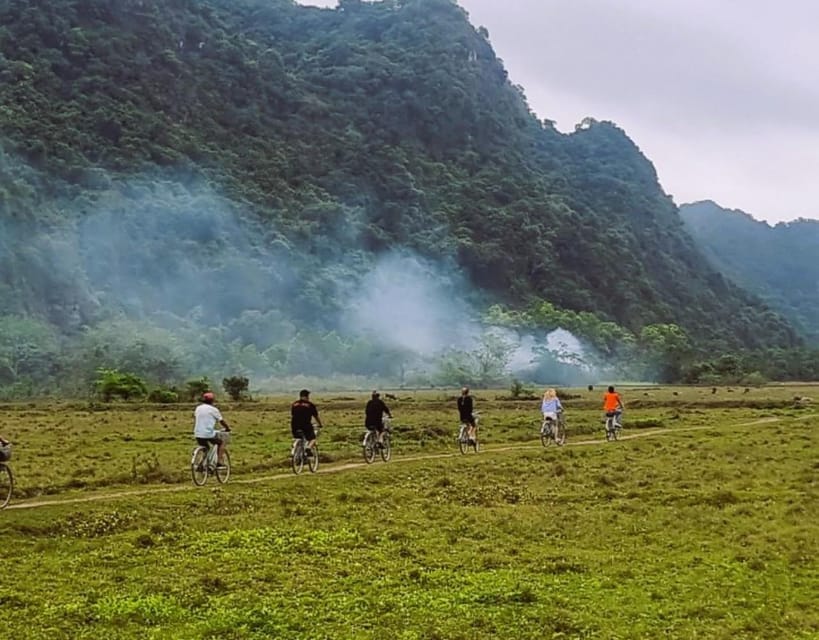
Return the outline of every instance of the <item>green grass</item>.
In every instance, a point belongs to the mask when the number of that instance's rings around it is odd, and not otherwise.
[[[0,515],[0,537],[6,557],[0,595],[7,635],[17,638],[465,638],[819,638],[819,494],[819,417],[810,410],[775,405],[793,390],[770,389],[752,400],[774,408],[720,406],[707,390],[652,390],[658,406],[629,410],[627,425],[643,421],[645,429],[626,429],[624,435],[646,436],[614,443],[589,443],[602,437],[593,393],[569,401],[569,447],[543,449],[536,440],[537,404],[496,401],[493,394],[478,393],[486,449],[479,455],[408,459],[454,451],[453,402],[429,393],[399,404],[394,461],[299,477],[286,474],[287,433],[282,400],[225,409],[238,431],[232,450],[236,474],[226,487],[193,488],[187,472],[189,412],[148,407],[96,412],[67,407],[6,408],[17,447],[12,464],[28,497]],[[319,405],[329,426],[321,438],[326,470],[360,458],[360,401],[327,398]],[[154,453],[161,476],[117,474],[141,449]],[[37,447],[59,454],[61,441],[60,434],[84,433],[73,454],[44,456]],[[60,503],[67,498],[107,495],[136,488],[147,493],[84,503]],[[90,481],[72,457],[79,455],[96,471]],[[35,508],[18,508],[43,499],[57,502]],[[626,390],[630,407],[644,391]]]

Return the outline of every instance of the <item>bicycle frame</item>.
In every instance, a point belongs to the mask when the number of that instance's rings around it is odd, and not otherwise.
[[[303,432],[299,432],[299,437],[293,439],[293,444],[291,450],[291,465],[294,473],[298,474],[301,473],[304,463],[307,462],[310,471],[314,473],[318,468],[319,461],[318,458],[318,448],[317,444],[312,448],[313,456],[307,456],[308,446],[308,441]],[[316,427],[315,429],[316,441],[318,438],[320,428]]]

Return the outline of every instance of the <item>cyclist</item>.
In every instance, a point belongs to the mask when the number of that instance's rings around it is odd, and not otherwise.
[[[194,411],[194,435],[198,444],[209,449],[211,445],[217,445],[217,468],[224,468],[223,459],[224,445],[216,428],[217,422],[227,431],[231,431],[230,427],[224,419],[219,409],[214,406],[215,394],[209,391],[202,395],[201,402]]]
[[[551,388],[544,391],[541,408],[541,412],[543,415],[544,421],[548,419],[556,422],[560,413],[564,410],[555,389]]]
[[[393,418],[387,405],[381,400],[379,391],[375,390],[371,393],[371,398],[367,403],[365,409],[365,428],[369,431],[377,431],[377,442],[378,446],[383,445],[383,436],[385,429],[383,417],[385,413],[389,418]]]
[[[616,392],[614,386],[609,386],[607,392],[604,396],[603,409],[607,417],[614,417],[614,426],[618,428],[622,427],[620,420],[620,417],[624,409],[624,405],[621,398],[620,394]]]
[[[310,400],[310,391],[306,389],[302,389],[299,393],[299,399],[291,404],[291,434],[296,441],[303,436],[307,441],[306,451],[306,455],[312,455],[312,449],[315,445],[316,441],[316,434],[312,419],[315,418],[318,426],[323,428],[318,412],[317,408]]]
[[[460,423],[468,425],[468,439],[470,444],[475,443],[476,427],[476,422],[473,413],[473,399],[470,395],[469,388],[465,386],[461,390],[461,395],[457,400],[457,405],[459,413]]]

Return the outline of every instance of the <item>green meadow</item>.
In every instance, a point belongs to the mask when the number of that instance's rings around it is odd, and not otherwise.
[[[233,471],[229,484],[195,488],[190,480],[191,406],[66,403],[6,405],[3,434],[14,442],[15,495],[0,517],[0,535],[5,557],[0,596],[6,638],[328,638],[395,639],[552,638],[819,638],[819,412],[809,397],[819,398],[819,387],[774,386],[759,388],[623,388],[627,410],[622,441],[603,441],[599,391],[567,390],[568,445],[544,449],[538,440],[538,399],[504,399],[504,391],[476,391],[476,407],[481,413],[481,453],[460,455],[455,444],[454,391],[396,391],[393,461],[364,465],[360,454],[364,395],[314,394],[326,426],[320,436],[320,473],[295,476],[289,471],[288,397],[221,406],[236,432],[231,447]]]

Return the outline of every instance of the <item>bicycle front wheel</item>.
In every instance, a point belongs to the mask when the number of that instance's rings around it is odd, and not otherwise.
[[[385,462],[389,461],[391,457],[391,446],[390,437],[389,433],[384,433],[383,438],[383,442],[382,447],[380,452],[382,460]]]
[[[319,453],[317,445],[314,445],[311,450],[312,455],[308,456],[307,458],[309,470],[314,473],[318,470],[319,464]]]
[[[293,453],[291,459],[291,463],[292,469],[295,474],[301,473],[304,465],[304,445],[303,441],[300,441],[295,444]]]
[[[223,459],[221,468],[217,463],[215,474],[217,480],[221,485],[227,482],[230,476],[231,470],[231,466],[229,453],[226,449],[223,453]]]
[[[0,464],[0,509],[4,509],[9,503],[13,489],[13,475],[9,466],[5,464]]]
[[[374,460],[375,456],[375,436],[373,431],[368,431],[365,435],[363,446],[363,453],[364,459],[367,464],[371,464]]]
[[[557,422],[555,433],[554,431],[555,443],[559,446],[564,446],[566,439],[566,428],[565,424],[562,420]]]
[[[199,447],[194,450],[191,463],[192,478],[195,485],[202,486],[206,483],[208,473],[207,450],[203,447]]]

